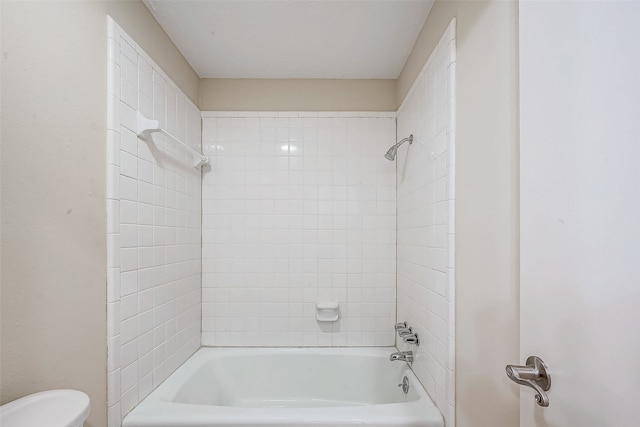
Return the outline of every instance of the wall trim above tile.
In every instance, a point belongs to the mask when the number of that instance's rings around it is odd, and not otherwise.
[[[204,118],[211,117],[235,117],[254,118],[258,117],[271,118],[331,118],[335,117],[340,118],[394,118],[398,115],[396,111],[383,111],[379,112],[369,111],[353,111],[319,112],[297,111],[202,111],[200,115]]]

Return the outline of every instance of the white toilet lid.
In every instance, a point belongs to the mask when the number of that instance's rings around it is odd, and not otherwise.
[[[76,427],[81,426],[88,416],[90,400],[86,394],[80,391],[63,389],[40,392],[30,395],[0,406],[0,427]]]

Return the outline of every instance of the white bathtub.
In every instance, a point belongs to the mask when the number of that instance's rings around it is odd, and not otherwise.
[[[284,348],[271,349],[249,348],[201,348],[192,357],[134,409],[123,421],[123,427],[148,427],[227,426],[242,427],[265,426],[348,426],[359,425],[421,427],[444,427],[443,418],[405,362],[389,362],[389,356],[396,348]],[[406,395],[398,385],[406,375],[411,387]]]

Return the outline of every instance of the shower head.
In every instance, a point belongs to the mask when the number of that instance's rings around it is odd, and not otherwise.
[[[392,161],[394,160],[397,154],[397,146],[395,145],[388,150],[384,157],[389,160]]]
[[[405,142],[409,142],[411,145],[413,141],[413,137],[412,133],[409,137],[405,138],[398,142],[389,149],[384,156],[387,159],[391,161],[395,160],[395,158],[397,154],[398,147]]]

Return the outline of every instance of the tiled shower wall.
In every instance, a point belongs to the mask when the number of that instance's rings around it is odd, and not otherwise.
[[[398,227],[398,254],[398,321],[407,321],[419,335],[422,343],[415,349],[416,355],[413,369],[445,417],[447,427],[455,425],[454,358],[454,227],[455,115],[455,19],[449,26],[398,112],[398,138],[414,134],[414,143],[402,145],[397,157],[398,179],[397,223]],[[403,350],[409,348],[399,339],[398,347]]]
[[[201,171],[190,166],[190,155],[158,134],[153,135],[153,142],[146,142],[136,136],[136,112],[160,121],[160,125],[198,151],[201,143],[201,113],[160,69],[112,19],[108,18],[107,198],[108,248],[107,306],[108,332],[108,406],[109,426],[120,426],[121,419],[193,353],[200,346],[201,297]]]
[[[212,346],[353,346],[394,345],[393,326],[395,320],[396,220],[395,164],[384,159],[384,153],[395,142],[395,113],[343,113],[203,112],[203,139],[205,154],[212,158],[212,166],[203,173],[203,306],[202,344]],[[316,320],[317,301],[335,301],[340,303],[340,319],[334,323],[321,323]]]

